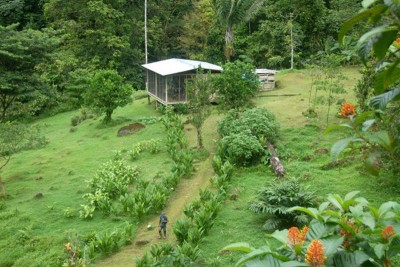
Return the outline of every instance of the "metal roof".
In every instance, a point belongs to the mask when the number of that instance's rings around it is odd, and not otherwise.
[[[275,70],[269,69],[256,69],[256,74],[274,74],[278,71]]]
[[[200,67],[205,70],[222,71],[222,69],[220,66],[205,62],[201,61],[188,60],[182,59],[173,58],[169,59],[151,63],[142,65],[143,67],[156,73],[163,76],[185,72],[198,69]]]

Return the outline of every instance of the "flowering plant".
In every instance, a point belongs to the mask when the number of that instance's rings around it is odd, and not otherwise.
[[[247,266],[280,266],[285,267],[310,266],[314,267],[331,266],[339,267],[358,266],[375,266],[386,267],[395,266],[392,261],[393,257],[400,253],[400,215],[400,204],[391,201],[383,204],[378,208],[371,206],[365,198],[356,197],[359,192],[355,191],[349,193],[343,198],[336,194],[327,196],[327,201],[322,203],[318,209],[314,208],[296,207],[292,210],[302,211],[313,218],[309,225],[300,230],[295,227],[275,232],[266,236],[277,240],[282,244],[279,248],[268,245],[257,249],[244,242],[229,245],[222,250],[236,250],[248,253],[237,262],[236,266],[246,265]]]
[[[341,110],[338,114],[343,117],[355,116],[354,115],[356,114],[354,105],[348,102],[346,102],[342,105]]]

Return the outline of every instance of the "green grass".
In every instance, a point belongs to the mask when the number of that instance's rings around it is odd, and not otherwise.
[[[135,134],[122,137],[117,136],[118,129],[128,124],[149,116],[159,116],[151,106],[147,105],[145,100],[138,100],[129,106],[116,110],[113,116],[114,122],[111,126],[103,126],[100,118],[96,120],[89,119],[78,125],[76,132],[70,132],[71,117],[77,112],[68,112],[35,122],[43,127],[43,132],[49,141],[48,145],[41,149],[22,152],[15,156],[4,170],[3,176],[8,196],[6,207],[0,210],[0,227],[2,231],[0,259],[0,266],[35,266],[41,263],[59,267],[59,258],[64,256],[63,245],[67,241],[66,236],[67,231],[73,231],[83,235],[92,231],[102,231],[111,230],[115,227],[122,227],[126,221],[136,223],[132,218],[124,217],[106,217],[96,212],[93,220],[83,220],[79,218],[79,209],[81,204],[85,204],[83,194],[89,191],[86,181],[92,177],[102,164],[113,158],[116,150],[129,151],[135,143],[151,139],[165,140],[164,129],[160,121],[150,125]],[[163,145],[162,150],[159,154],[152,154],[145,152],[135,161],[130,164],[138,166],[143,178],[150,179],[169,172],[171,163]],[[74,217],[66,218],[63,214],[67,207],[73,208]],[[33,198],[38,193],[44,194],[42,198]],[[124,152],[124,156],[129,163],[129,156]]]

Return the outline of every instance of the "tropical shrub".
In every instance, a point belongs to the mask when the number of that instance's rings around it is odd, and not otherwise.
[[[178,220],[173,226],[173,231],[175,235],[178,242],[178,243],[183,244],[187,239],[188,241],[189,231],[190,227],[191,229],[191,221],[186,218],[185,218]]]
[[[218,125],[218,131],[222,137],[234,134],[248,131],[254,136],[258,138],[264,138],[270,142],[270,143],[274,143],[279,135],[279,130],[280,126],[275,117],[273,113],[263,108],[251,108],[253,109],[248,109],[240,113],[234,110],[230,110],[222,121]]]
[[[389,169],[395,174],[399,169],[398,163],[400,159],[400,144],[396,136],[398,136],[398,127],[390,127],[392,124],[388,118],[388,117],[392,116],[382,111],[368,111],[357,115],[348,117],[348,123],[344,123],[340,125],[334,125],[329,127],[325,130],[325,134],[338,130],[347,133],[347,137],[338,141],[332,146],[331,151],[332,158],[336,160],[344,150],[349,150],[358,151],[361,145],[364,153],[363,158],[366,167],[369,172],[375,175],[379,175],[379,171],[385,164],[389,165]],[[386,120],[387,124],[383,124]],[[394,114],[399,114],[395,112]]]
[[[220,104],[219,107],[226,110],[233,109],[239,109],[249,105],[251,98],[258,92],[260,84],[255,73],[255,67],[248,63],[245,63],[238,61],[226,63],[223,67],[223,72],[219,75],[213,76],[213,83],[216,90],[217,100]]]
[[[355,197],[360,193],[355,191],[349,193],[343,198],[336,194],[329,195],[323,203],[317,208],[295,207],[291,209],[295,211],[301,211],[312,217],[312,221],[300,230],[296,226],[286,230],[278,230],[266,237],[274,238],[281,244],[277,247],[266,246],[256,249],[245,243],[238,243],[227,246],[222,250],[237,250],[249,253],[238,261],[236,265],[240,266],[244,264],[251,266],[256,263],[265,266],[333,266],[337,267],[360,266],[380,266],[385,267],[394,266],[393,260],[400,252],[400,236],[399,232],[400,226],[400,204],[392,201],[384,203],[378,208],[370,205],[364,197]]]
[[[270,231],[281,227],[296,226],[300,226],[306,224],[308,220],[307,216],[300,212],[291,210],[294,206],[306,206],[308,207],[313,206],[315,199],[315,194],[306,190],[297,179],[289,179],[285,180],[275,180],[271,182],[265,187],[261,189],[257,198],[250,206],[250,208],[253,212],[267,215],[267,219],[264,224],[264,228]]]
[[[134,182],[138,178],[139,174],[138,168],[129,166],[125,161],[121,160],[113,160],[115,161],[110,161],[102,165],[99,170],[93,178],[89,180],[89,184],[92,189],[92,192],[96,192],[98,190],[104,193],[107,193],[110,198],[114,199],[118,197],[123,194],[127,193],[128,185]]]
[[[243,166],[249,165],[258,161],[259,161],[264,152],[262,147],[260,143],[256,137],[252,135],[248,132],[243,132],[226,136],[221,139],[219,144],[218,153],[223,160],[228,160],[232,163],[236,165]]]

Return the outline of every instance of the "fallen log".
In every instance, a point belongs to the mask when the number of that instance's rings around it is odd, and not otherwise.
[[[278,156],[274,147],[271,143],[268,143],[267,147],[270,152],[271,155],[269,159],[270,161],[271,166],[274,172],[276,177],[284,177],[285,173],[284,167],[283,166]]]

